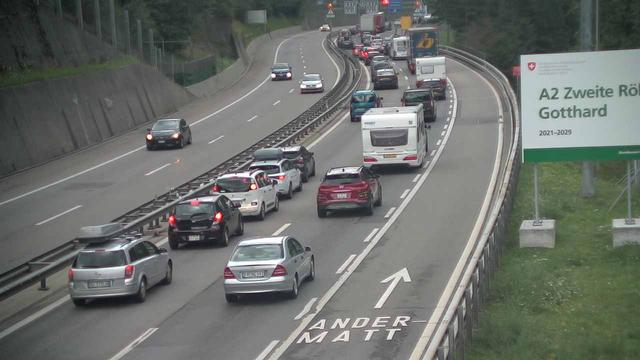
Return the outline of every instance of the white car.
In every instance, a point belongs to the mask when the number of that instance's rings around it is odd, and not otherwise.
[[[279,211],[279,201],[276,186],[277,182],[270,179],[264,171],[258,170],[253,170],[244,172],[226,174],[217,178],[212,189],[212,193],[217,194],[225,194],[239,209],[243,216],[255,216],[264,221],[267,211]]]
[[[330,31],[331,31],[331,29],[329,25],[328,24],[324,24],[318,29],[323,32]]]
[[[277,182],[276,187],[278,195],[282,195],[288,198],[292,198],[294,191],[302,191],[302,176],[300,170],[296,167],[294,163],[287,159],[281,159],[279,160],[265,160],[253,162],[250,166],[250,170],[260,170],[265,172],[268,176],[268,177]]]
[[[323,92],[324,90],[323,84],[323,80],[320,74],[314,73],[312,74],[305,74],[301,82],[300,89],[300,93],[311,92]]]

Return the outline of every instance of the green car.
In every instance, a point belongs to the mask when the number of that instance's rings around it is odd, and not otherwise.
[[[383,98],[378,96],[376,92],[371,90],[356,90],[352,95],[350,105],[350,116],[352,122],[356,121],[360,121],[361,117],[368,109],[378,107],[382,107],[382,102]]]

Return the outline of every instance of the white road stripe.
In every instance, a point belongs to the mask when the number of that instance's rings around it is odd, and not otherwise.
[[[36,320],[43,316],[54,309],[69,301],[71,296],[67,295],[63,297],[41,309],[9,327],[1,332],[0,333],[0,340]]]
[[[273,107],[274,106],[278,105],[281,101],[282,100],[277,100],[277,101],[273,103]]]
[[[447,129],[449,125],[447,124],[445,124],[443,128],[445,131]]]
[[[404,77],[406,81],[407,80],[409,79],[408,76],[405,75]]]
[[[291,93],[295,91],[295,89],[290,89],[289,93]]]
[[[165,164],[160,167],[145,174],[145,176],[149,176],[167,167],[171,165],[171,163],[166,163],[168,164]]]
[[[450,121],[450,117],[447,117],[446,122],[449,122]]]
[[[448,113],[448,115],[451,115],[452,114],[452,110],[449,110]]]
[[[430,155],[432,158],[434,156],[437,150],[436,149],[432,150],[432,151]]]
[[[208,144],[212,144],[212,143],[216,142],[221,139],[224,138],[224,135],[222,135],[208,142]]]
[[[348,267],[351,262],[357,255],[355,254],[351,254],[345,261],[338,269],[336,272],[336,274],[340,274]]]
[[[407,190],[403,190],[405,191],[401,194],[400,199],[404,199],[410,191],[410,189],[405,189]]]
[[[69,213],[82,207],[82,205],[78,205],[74,207],[65,211],[40,222],[35,224],[37,226],[39,226],[51,221],[57,218]]]
[[[247,120],[247,122],[251,122],[257,118],[259,117],[256,115],[254,115],[254,116]]]
[[[272,234],[272,236],[277,236],[279,235],[291,225],[291,223],[287,223],[283,225]]]
[[[420,179],[421,175],[422,174],[417,174],[412,181],[414,183],[415,183]]]
[[[428,321],[426,320],[411,320],[411,322],[416,323],[425,323]]]
[[[436,146],[440,146],[440,145],[442,141],[443,140],[439,139],[438,140],[436,144]]]
[[[131,343],[128,345],[122,350],[111,358],[109,359],[112,360],[118,360],[122,358],[123,357],[146,339],[151,336],[154,332],[158,330],[158,328],[150,328],[147,330],[141,335]]]
[[[442,131],[440,136],[443,137],[446,133],[446,129]]]
[[[274,340],[269,343],[269,345],[254,359],[257,360],[264,360],[267,356],[279,342],[279,340]]]
[[[380,229],[378,228],[374,228],[370,233],[364,240],[365,243],[369,242],[377,232]]]
[[[297,315],[294,318],[294,320],[299,320],[307,314],[310,310],[313,305],[317,300],[319,298],[315,297],[314,297],[309,300],[309,301],[304,307],[302,311]]]
[[[408,84],[407,89],[410,89],[410,86]]]
[[[305,60],[303,58],[302,61],[303,65],[305,62]]]
[[[166,237],[160,241],[154,245],[158,246],[161,246],[167,243],[168,241],[168,237]]]
[[[427,168],[429,165],[431,161],[427,161],[423,166],[423,168]]]
[[[384,217],[386,219],[390,217],[391,217],[391,216],[396,209],[396,207],[391,207],[393,208],[390,208]]]

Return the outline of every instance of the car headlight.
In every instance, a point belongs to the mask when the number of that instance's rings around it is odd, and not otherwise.
[[[276,78],[276,74],[272,73],[271,74],[271,78]]]
[[[152,134],[147,134],[146,137],[146,139],[150,141],[150,140],[154,139],[153,138]]]
[[[180,133],[174,133],[171,137],[174,139],[178,139],[180,137]]]
[[[291,77],[292,76],[291,72],[287,72],[286,76],[289,77]]]

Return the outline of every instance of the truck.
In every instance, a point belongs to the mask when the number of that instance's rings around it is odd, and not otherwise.
[[[409,38],[409,47],[407,57],[407,64],[411,74],[415,74],[415,70],[416,58],[429,57],[438,56],[439,52],[439,28],[435,26],[431,26],[427,27],[423,27],[411,28],[407,30],[407,35]]]
[[[368,32],[372,34],[376,34],[381,33],[385,31],[385,21],[383,12],[364,14],[360,16],[360,32]]]

